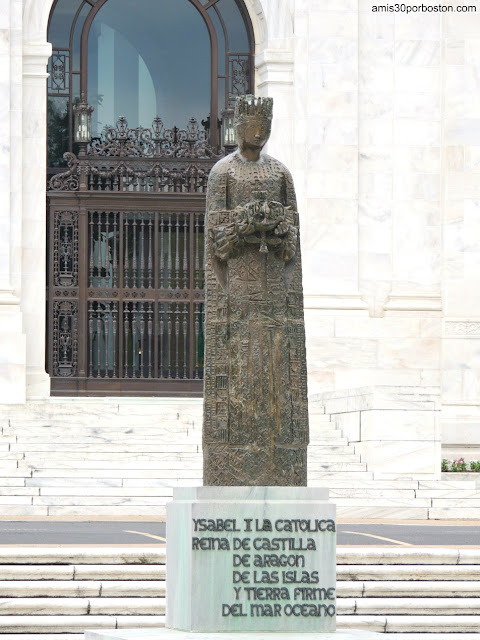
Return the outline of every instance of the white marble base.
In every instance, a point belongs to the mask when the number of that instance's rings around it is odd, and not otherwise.
[[[162,628],[157,629],[134,629],[85,631],[85,640],[231,640],[231,633],[195,633]],[[382,634],[369,631],[351,630],[343,630],[332,633],[321,633],[321,640],[373,640],[382,638]],[[296,636],[292,633],[244,633],[240,632],[235,634],[235,640],[292,640]],[[304,633],[301,640],[319,640],[319,633]]]
[[[167,600],[166,623],[169,628],[199,632],[302,632],[333,632],[335,628],[335,505],[328,502],[328,489],[307,487],[227,487],[205,486],[174,489],[172,502],[167,505]],[[214,528],[205,530],[207,524]]]

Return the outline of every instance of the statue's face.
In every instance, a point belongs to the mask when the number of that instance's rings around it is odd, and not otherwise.
[[[263,148],[269,138],[271,130],[271,120],[264,118],[253,118],[235,125],[235,132],[238,146],[242,150],[250,148],[251,149],[259,149]]]

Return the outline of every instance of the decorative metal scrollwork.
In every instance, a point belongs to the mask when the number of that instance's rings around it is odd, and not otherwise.
[[[78,190],[79,184],[79,176],[80,172],[79,167],[79,161],[76,156],[76,155],[71,152],[67,152],[63,154],[63,159],[67,162],[68,170],[64,172],[53,175],[49,182],[49,189],[56,191],[71,191]]]
[[[77,372],[78,350],[78,329],[77,325],[78,311],[78,301],[70,301],[62,300],[53,302],[53,332],[52,336],[53,348],[53,375],[61,377],[70,377],[75,376]]]
[[[53,251],[54,285],[64,287],[76,287],[78,283],[78,213],[70,211],[57,211],[54,216]]]
[[[101,137],[93,138],[89,147],[88,154],[112,157],[174,158],[192,158],[201,159],[221,157],[208,145],[207,131],[200,128],[196,119],[192,117],[189,121],[185,129],[180,129],[176,126],[170,129],[165,128],[161,119],[158,115],[153,121],[151,128],[129,128],[126,117],[120,117],[115,126],[107,127]]]

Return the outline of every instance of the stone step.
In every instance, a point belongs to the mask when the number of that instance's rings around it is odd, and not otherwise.
[[[108,580],[109,572],[103,567],[105,579],[96,581],[87,580],[83,581],[73,580],[54,580],[50,579],[38,580],[0,580],[0,598],[8,597],[13,598],[50,598],[73,597],[81,598],[90,597],[131,597],[154,598],[165,597],[166,585],[164,580],[128,580]]]
[[[80,482],[72,474],[72,477],[27,477],[24,481],[27,487],[49,488],[58,487],[75,488],[80,486],[87,488],[119,488],[123,487],[134,488],[161,488],[166,490],[170,490],[174,487],[181,486],[197,486],[202,484],[200,479],[193,480],[189,478],[116,478],[89,478],[83,477]],[[56,494],[61,495],[63,491],[59,490]]]
[[[70,597],[34,597],[16,597],[14,598],[0,598],[0,617],[7,615],[21,615],[25,616],[44,615],[61,615],[65,616],[80,615],[165,615],[165,598],[152,597],[148,598],[138,597],[130,598],[118,597],[114,598],[104,597],[93,598]]]
[[[347,480],[352,484],[352,477],[351,472],[347,471],[343,472],[325,471],[312,471],[309,467],[308,472],[308,486],[325,486],[329,479]],[[363,471],[359,471],[355,473],[353,482],[357,483],[357,479],[373,480],[373,472]]]
[[[10,451],[13,453],[23,453],[27,454],[34,453],[56,453],[65,452],[69,453],[73,452],[78,453],[82,452],[89,453],[106,453],[111,454],[115,453],[130,454],[152,453],[185,454],[192,454],[201,453],[201,444],[177,443],[171,444],[159,443],[154,440],[150,441],[146,441],[142,444],[129,444],[125,443],[119,444],[103,444],[83,442],[68,442],[52,444],[52,443],[39,442],[35,444],[17,443],[10,445]]]
[[[427,598],[405,597],[398,598],[386,597],[370,597],[368,598],[342,598],[337,600],[337,610],[339,615],[345,614],[364,615],[415,615],[463,615],[467,614],[476,615],[480,614],[480,599],[467,597],[463,598],[445,598],[431,597]],[[477,624],[480,631],[480,617]],[[0,607],[2,602],[0,599]]]
[[[25,581],[32,582],[32,589],[37,582],[42,584],[41,588],[45,588],[50,583],[58,581],[70,581],[80,589],[82,581],[96,581],[100,584],[107,583],[112,586],[116,581],[120,584],[131,581],[142,581],[148,590],[148,585],[165,580],[165,565],[151,564],[108,564],[70,564],[66,565],[56,564],[6,564],[0,566],[0,578],[8,584],[15,585],[16,581]],[[111,560],[121,562],[118,558]]]
[[[369,488],[329,487],[330,491],[329,495],[330,499],[337,503],[337,499],[355,498],[356,499],[361,498],[363,503],[363,499],[372,499],[381,501],[384,498],[388,500],[395,500],[400,499],[409,501],[408,504],[413,504],[412,501],[415,500],[415,504],[417,504],[415,497],[415,489],[401,489],[389,488],[377,489]]]
[[[146,627],[150,628],[163,627],[166,619],[161,615],[129,615],[125,616],[105,615],[34,615],[30,616],[18,615],[0,615],[0,628],[2,632],[23,633],[82,633],[86,630],[93,629],[140,628]],[[69,640],[70,636],[66,636],[65,640]]]
[[[430,634],[425,639],[432,638],[431,634],[439,632],[457,631],[462,628],[463,633],[475,633],[480,631],[480,617],[473,615],[440,615],[436,616],[422,615],[339,615],[337,619],[337,629],[356,629],[379,633],[402,633],[401,639],[406,638],[403,634],[407,632],[426,633]]]
[[[19,461],[18,468],[23,468],[27,465],[37,467],[74,465],[80,461],[88,466],[99,462],[107,468],[118,467],[119,456],[114,453],[106,452],[77,452],[72,444],[70,451],[34,452],[24,453],[24,459]],[[202,452],[188,453],[169,453],[148,451],[143,453],[124,453],[120,456],[124,466],[128,468],[138,464],[142,468],[175,468],[193,465],[197,467],[203,465]],[[335,462],[356,462],[360,464],[359,457],[349,451],[329,452],[324,446],[320,451],[313,447],[308,453],[309,458],[315,463],[326,461],[326,463]],[[12,454],[19,456],[23,454]]]
[[[165,547],[157,546],[152,548],[141,546],[137,547],[128,545],[110,548],[92,547],[76,545],[68,547],[38,547],[34,546],[22,547],[14,546],[0,547],[0,565],[9,564],[87,564],[142,565],[148,563],[152,565],[164,565],[166,560]]]
[[[480,499],[480,489],[471,489],[460,489],[418,489],[416,492],[416,496],[420,498],[427,497],[434,499],[433,505],[438,507],[438,499],[443,499],[447,505],[451,504],[451,500]]]
[[[438,498],[432,498],[432,507],[437,508],[443,508],[445,507],[458,509],[463,507],[472,508],[480,508],[480,492],[476,492],[476,497],[468,497],[461,494],[457,492],[457,497],[454,503],[452,502],[453,498],[448,499]]]
[[[425,520],[429,519],[429,509],[426,507],[419,508],[414,506],[402,507],[391,507],[377,506],[373,507],[353,506],[337,506],[337,518],[360,519],[392,519]],[[416,504],[412,501],[412,505]]]
[[[410,496],[404,497],[383,497],[376,495],[374,497],[366,496],[362,497],[361,504],[362,508],[375,507],[381,509],[385,508],[402,507],[429,508],[431,504],[431,499],[428,498],[416,499]],[[337,508],[344,507],[358,507],[358,497],[354,496],[349,497],[336,497],[335,501]],[[35,497],[33,499],[33,504],[36,504],[39,498]]]
[[[78,615],[93,616],[107,615],[111,616],[138,615],[158,616],[165,614],[165,597],[93,597],[89,598],[75,597],[15,597],[13,598],[0,598],[0,620],[4,616],[74,616]],[[458,615],[478,615],[480,604],[480,598],[416,598],[412,597],[396,598],[363,598],[338,598],[337,603],[337,614],[358,616],[367,615],[406,615],[410,616],[423,615],[433,616]],[[476,626],[480,630],[480,618]]]
[[[309,445],[333,446],[348,446],[348,439],[340,437],[324,438],[321,433],[318,437],[314,434],[310,434],[310,440]]]
[[[121,468],[121,459],[117,464],[117,468],[94,468],[77,467],[57,468],[47,468],[31,469],[26,467],[21,470],[25,473],[31,472],[32,477],[71,478],[160,478],[164,479],[181,477],[197,480],[202,478],[202,472],[201,468],[169,469],[160,470],[155,468],[148,469],[142,468]]]
[[[337,552],[337,565],[344,565],[352,564],[399,565],[480,565],[480,549],[437,548],[433,547],[426,548],[370,547],[363,548],[360,554],[358,549],[346,547],[341,547]]]
[[[56,487],[44,487],[38,488],[35,497],[39,495],[44,498],[51,497],[64,498],[68,496],[93,497],[104,497],[108,498],[117,496],[130,497],[159,497],[163,498],[172,496],[174,490],[170,487],[143,487],[140,485],[137,487],[101,487],[83,486],[78,484],[76,486]],[[41,502],[37,501],[32,504],[44,504]]]
[[[54,494],[56,495],[36,496],[31,498],[33,506],[103,506],[107,507],[118,506],[133,506],[137,507],[150,505],[153,507],[165,506],[167,500],[170,500],[171,496],[127,496],[123,495],[117,496],[110,496],[102,495],[101,497],[95,496],[61,495]]]
[[[480,519],[480,507],[471,507],[466,506],[457,508],[458,507],[434,507],[430,509],[429,516],[431,519],[446,520],[454,520],[461,519],[476,520]]]
[[[131,517],[154,518],[162,518],[166,517],[166,509],[165,505],[142,505],[132,504],[128,506],[94,505],[88,505],[88,510],[84,505],[72,506],[59,506],[35,507],[38,509],[45,509],[47,513],[40,513],[37,515],[45,515],[51,517],[84,517],[86,513],[99,518],[110,517],[116,518],[120,517],[133,518]],[[8,515],[6,509],[4,513],[0,509],[0,515]]]
[[[341,565],[337,564],[337,581],[344,581],[348,580],[357,581],[377,581],[381,582],[388,581],[413,581],[412,589],[416,587],[416,582],[429,581],[446,581],[450,582],[465,581],[480,581],[480,570],[478,566],[472,565],[459,566],[455,565],[382,565]],[[337,548],[337,554],[343,549]]]
[[[444,598],[480,598],[480,581],[444,581],[426,580],[413,583],[409,580],[401,581],[385,580],[383,581],[338,581],[336,591],[337,597],[357,597],[370,598],[387,597],[408,598],[413,596],[425,598],[427,603],[433,598],[439,597]]]
[[[14,496],[38,496],[40,493],[40,488],[33,487],[15,486],[1,486],[0,482],[0,499],[5,496],[5,497]]]

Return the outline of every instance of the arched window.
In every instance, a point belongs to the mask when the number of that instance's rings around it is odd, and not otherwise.
[[[95,108],[92,119],[93,133],[98,135],[107,126],[113,126],[120,116],[125,116],[130,128],[150,126],[155,116],[159,116],[167,127],[184,126],[192,116],[207,129],[212,147],[218,144],[218,120],[237,95],[243,95],[251,90],[253,63],[253,37],[251,25],[243,4],[234,0],[138,0],[134,3],[129,0],[56,0],[51,11],[48,35],[54,51],[49,63],[48,100],[48,167],[66,166],[63,153],[76,150],[73,141],[73,105],[79,103],[82,92],[88,103]]]
[[[161,395],[201,393],[203,370],[203,221],[206,181],[213,163],[223,154],[220,137],[220,121],[231,109],[236,96],[252,92],[253,68],[253,34],[242,0],[55,0],[50,16],[48,38],[53,48],[48,77],[48,212],[49,238],[47,367],[52,378],[52,394],[106,395],[119,394]],[[75,142],[75,107],[92,107],[90,139]]]

